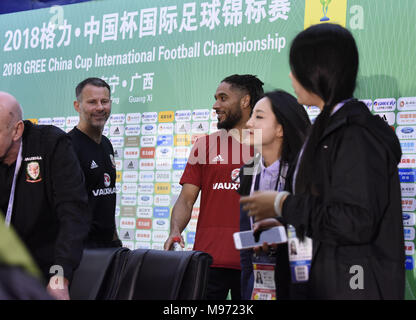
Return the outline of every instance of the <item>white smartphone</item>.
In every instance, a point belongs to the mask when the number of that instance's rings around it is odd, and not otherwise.
[[[263,243],[273,244],[278,243],[282,243],[287,242],[287,237],[285,227],[281,226],[278,226],[262,231],[258,242],[256,242],[252,230],[240,232],[237,232],[233,234],[235,246],[237,250],[247,249],[263,245]]]

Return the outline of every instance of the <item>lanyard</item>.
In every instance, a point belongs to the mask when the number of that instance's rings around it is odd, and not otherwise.
[[[285,162],[281,168],[279,174],[278,180],[277,182],[274,190],[276,190],[279,192],[283,190],[284,188],[285,182],[285,178],[288,170],[288,166]],[[261,165],[260,161],[262,161],[261,158],[260,158],[253,171],[253,178],[250,191],[250,195],[252,195],[256,189],[257,179],[258,175],[260,179],[261,174],[259,171],[260,167],[261,169]],[[250,217],[250,223],[252,229],[253,227],[253,217]]]
[[[22,160],[22,143],[21,141],[18,156],[16,162],[15,170],[9,200],[6,217],[5,222],[6,227],[9,227],[10,225],[13,207],[15,190],[17,178],[20,168]]]

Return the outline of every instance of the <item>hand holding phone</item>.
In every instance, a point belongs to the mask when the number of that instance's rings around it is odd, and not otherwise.
[[[255,247],[261,246],[265,243],[270,244],[282,243],[287,242],[287,237],[285,227],[281,226],[278,226],[262,231],[260,235],[259,239],[255,239],[255,236],[252,230],[240,232],[233,233],[234,241],[237,250],[247,249]]]

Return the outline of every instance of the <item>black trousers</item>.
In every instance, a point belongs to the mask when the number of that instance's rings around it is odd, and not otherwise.
[[[229,290],[231,290],[231,300],[241,300],[241,272],[240,270],[224,268],[210,268],[208,277],[207,294],[207,300],[226,300]]]

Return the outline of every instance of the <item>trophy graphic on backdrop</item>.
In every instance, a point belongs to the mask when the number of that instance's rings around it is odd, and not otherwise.
[[[327,15],[328,7],[331,2],[331,0],[320,0],[322,6],[322,10],[324,15],[320,20],[321,22],[325,21],[329,21],[331,19],[327,17]]]

